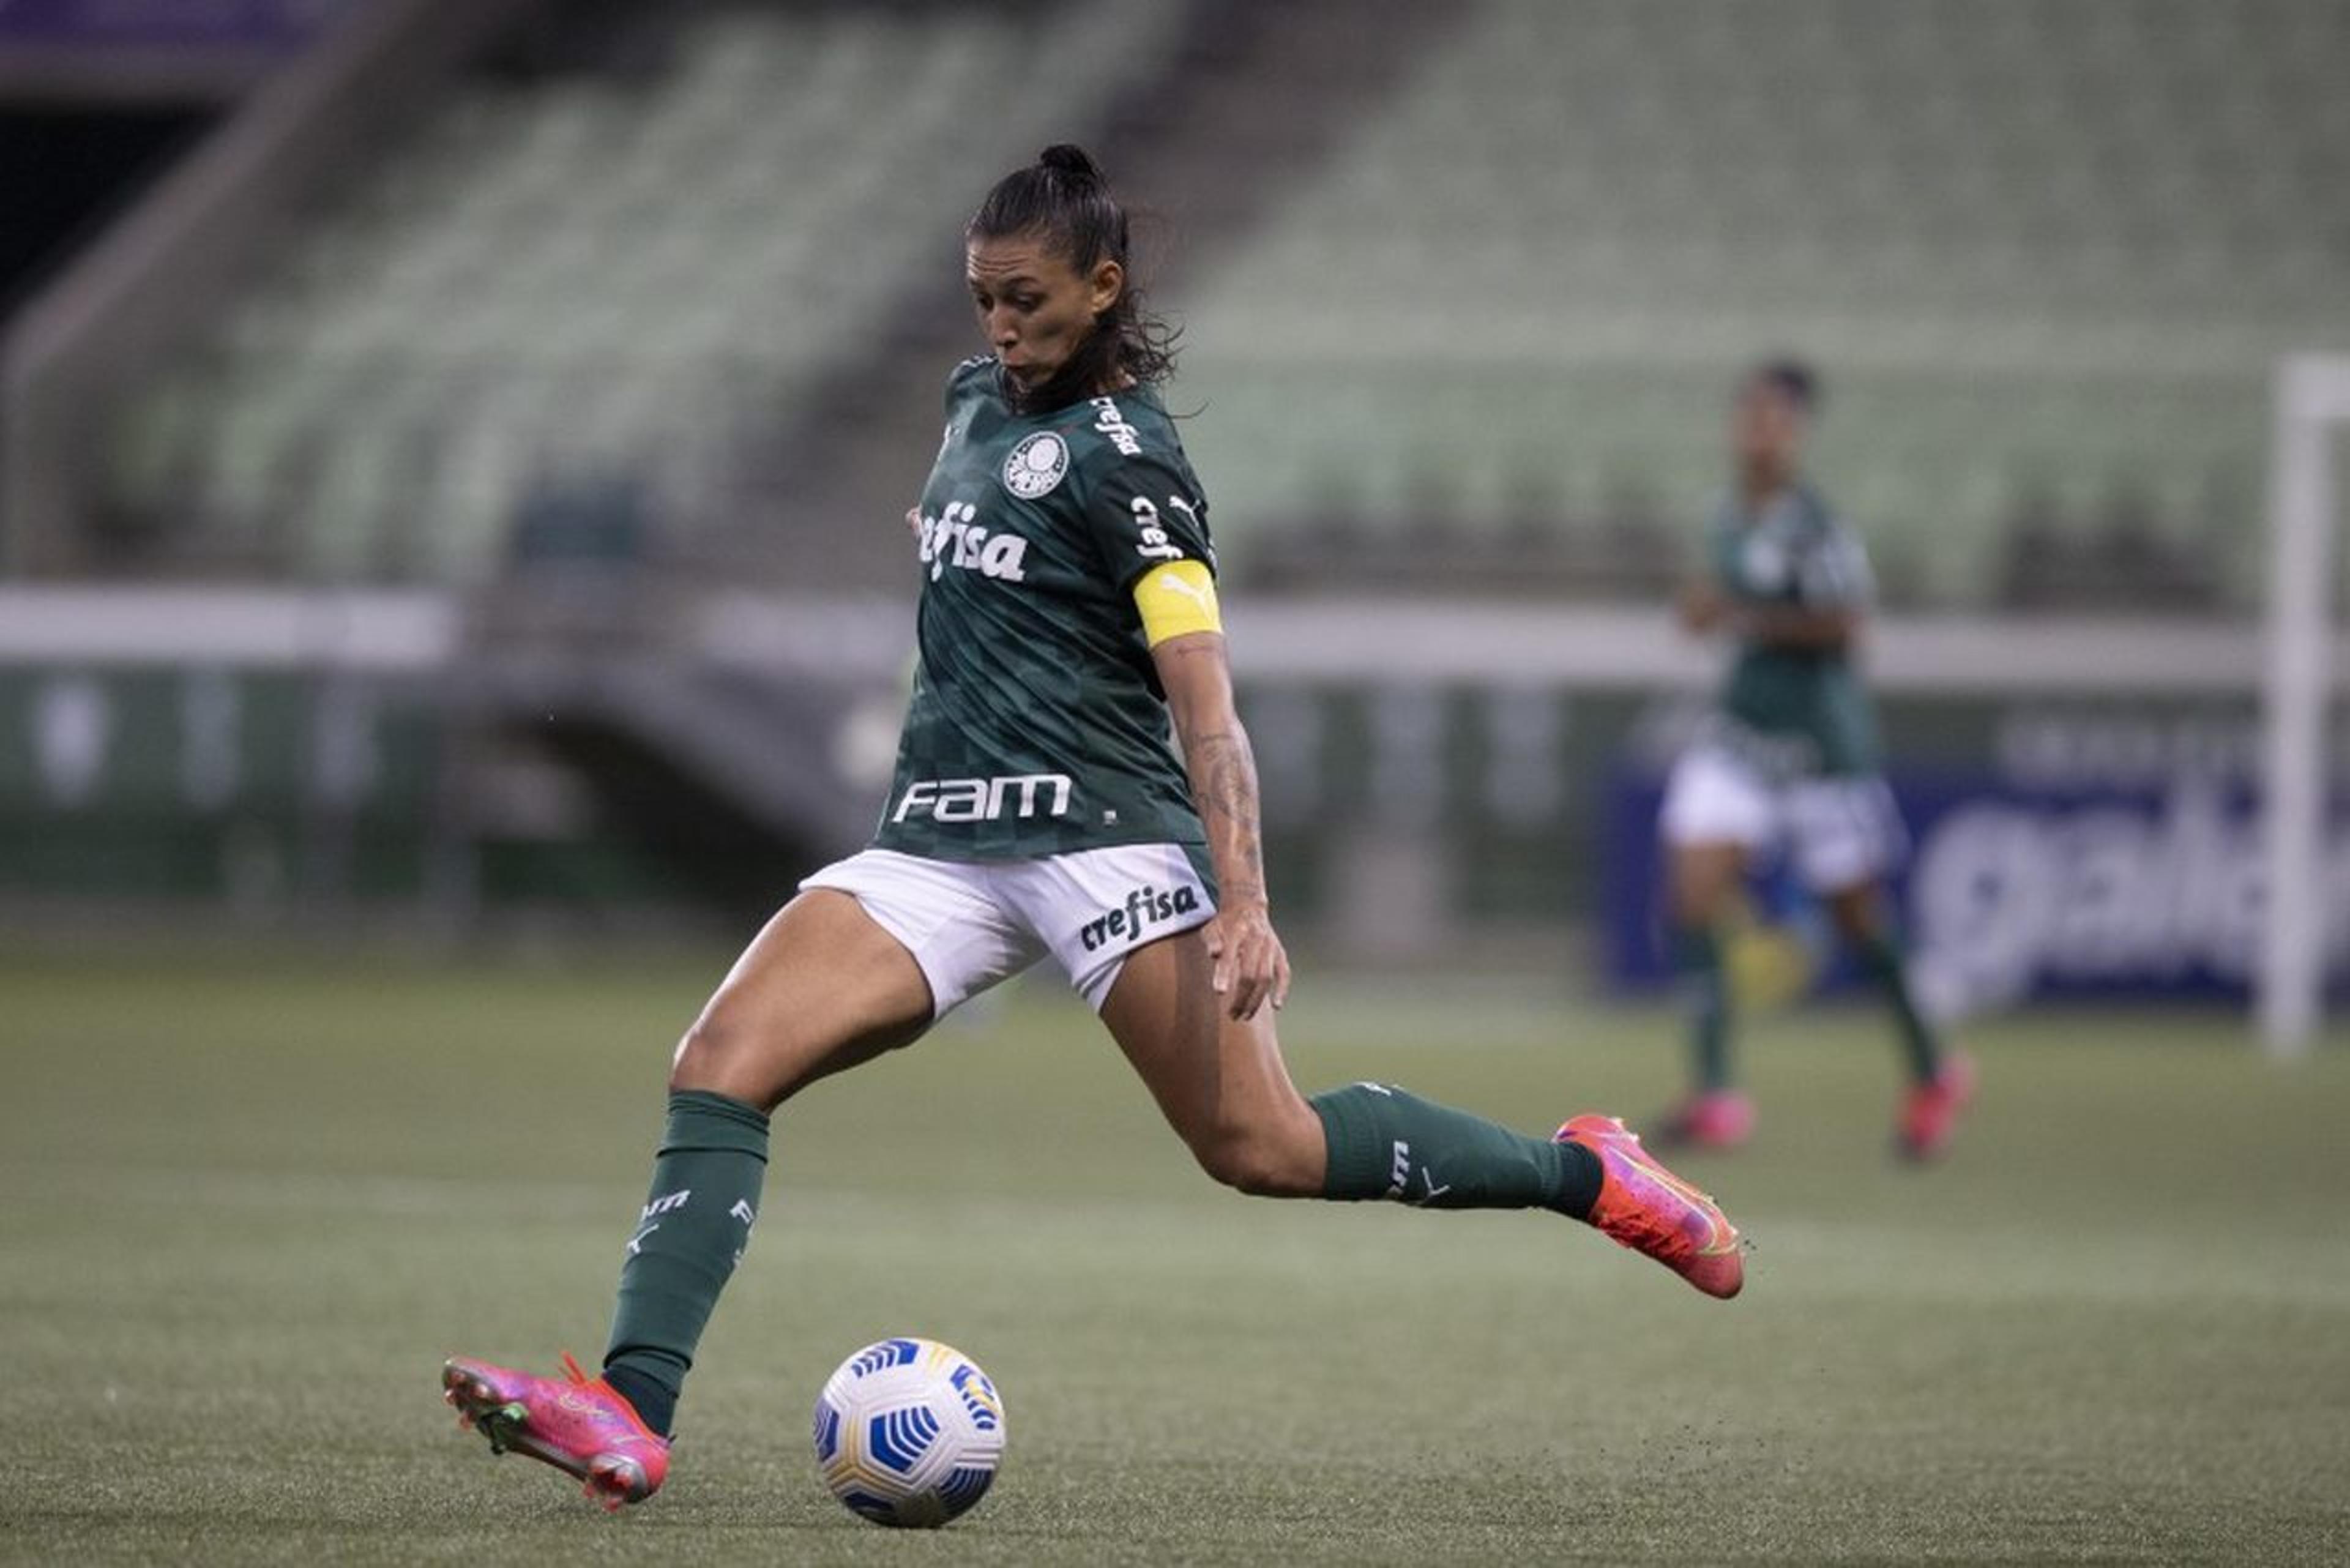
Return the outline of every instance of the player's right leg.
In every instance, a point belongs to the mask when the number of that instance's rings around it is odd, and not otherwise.
[[[679,1045],[671,1075],[667,1118],[646,1203],[626,1248],[603,1378],[549,1379],[467,1358],[452,1358],[442,1372],[446,1399],[500,1451],[517,1450],[572,1474],[610,1508],[641,1500],[662,1483],[673,1408],[701,1334],[747,1241],[755,1220],[767,1156],[768,1112],[807,1084],[918,1038],[935,1015],[931,981],[906,946],[847,892],[820,887],[803,893],[770,921],[738,961]]]
[[[1731,1058],[1732,996],[1725,957],[1725,928],[1742,886],[1747,862],[1746,847],[1734,840],[1673,843],[1668,851],[1668,904],[1676,989],[1684,1012],[1690,1053],[1691,1085],[1687,1096],[1664,1116],[1657,1131],[1668,1142],[1718,1148],[1737,1147],[1751,1136],[1754,1116],[1751,1100],[1734,1081]]]
[[[1693,1075],[1688,1096],[1664,1116],[1657,1130],[1662,1139],[1722,1148],[1744,1142],[1754,1121],[1751,1100],[1734,1085],[1731,1057],[1732,997],[1725,955],[1725,928],[1742,893],[1751,854],[1772,840],[1777,830],[1778,805],[1770,788],[1742,759],[1720,745],[1699,744],[1675,763],[1658,822],[1667,864],[1666,900],[1674,980],[1685,1015]]]

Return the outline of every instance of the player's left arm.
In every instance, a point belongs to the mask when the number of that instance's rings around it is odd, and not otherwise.
[[[1822,650],[1841,650],[1851,645],[1865,621],[1865,613],[1856,607],[1814,608],[1798,605],[1762,604],[1742,606],[1732,612],[1736,633],[1742,639],[1767,647]]]
[[[1158,674],[1166,696],[1218,879],[1218,912],[1202,930],[1213,965],[1213,984],[1232,1018],[1246,1021],[1268,1001],[1276,1008],[1284,1005],[1292,976],[1284,949],[1271,922],[1263,857],[1258,780],[1251,746],[1234,703],[1226,645],[1214,599],[1212,578],[1200,562],[1186,560],[1152,569],[1134,589]]]
[[[1099,442],[1080,472],[1092,486],[1086,513],[1104,557],[1127,585],[1167,701],[1218,883],[1216,914],[1203,929],[1216,989],[1234,1020],[1252,1019],[1266,1002],[1284,1005],[1291,980],[1288,960],[1271,922],[1263,858],[1257,774],[1249,741],[1236,711],[1215,585],[1205,503],[1187,468],[1130,435],[1128,443]]]

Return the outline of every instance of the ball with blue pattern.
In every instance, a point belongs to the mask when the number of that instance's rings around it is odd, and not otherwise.
[[[1002,1460],[1005,1430],[1003,1405],[991,1380],[971,1358],[937,1341],[905,1335],[876,1342],[847,1357],[829,1378],[816,1404],[813,1427],[817,1463],[827,1488],[851,1511],[880,1525],[934,1528],[971,1510],[990,1489]]]

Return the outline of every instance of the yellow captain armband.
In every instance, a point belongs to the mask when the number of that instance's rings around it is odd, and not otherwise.
[[[1153,648],[1175,637],[1198,632],[1222,632],[1214,579],[1203,562],[1183,558],[1150,569],[1137,582],[1132,594],[1141,618],[1148,645]]]

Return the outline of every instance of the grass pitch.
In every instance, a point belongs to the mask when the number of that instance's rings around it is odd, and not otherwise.
[[[1199,1178],[1082,1007],[1038,985],[901,1054],[814,1089],[783,1116],[758,1238],[702,1350],[670,1486],[646,1506],[606,1519],[546,1469],[459,1436],[437,1396],[439,1360],[456,1350],[549,1368],[566,1345],[592,1363],[658,1120],[667,1049],[725,958],[577,971],[271,959],[0,959],[0,1280],[10,1461],[0,1494],[0,1560],[48,1563],[1283,1563],[1957,1560],[2338,1562],[2350,1548],[2349,1052],[2338,1037],[2307,1067],[2266,1066],[2229,1017],[2057,1013],[1980,1028],[1983,1100],[1948,1164],[1921,1173],[1887,1158],[1894,1058],[1873,1013],[1814,1011],[1757,1030],[1748,1054],[1764,1119],[1751,1151],[1691,1166],[1755,1241],[1745,1296],[1721,1304],[1565,1220],[1248,1201]],[[1655,1108],[1678,1067],[1670,1020],[1483,985],[1376,989],[1327,978],[1301,984],[1284,1027],[1303,1085],[1384,1076],[1543,1131],[1574,1110]],[[889,1533],[854,1520],[819,1490],[806,1434],[813,1394],[841,1355],[893,1331],[944,1337],[982,1360],[1009,1405],[1007,1470],[976,1514],[937,1535]]]

